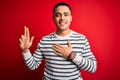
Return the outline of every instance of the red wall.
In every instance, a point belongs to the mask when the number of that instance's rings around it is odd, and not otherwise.
[[[42,36],[46,35],[54,31],[55,31],[55,26],[52,19],[52,10],[54,5],[58,2],[63,1],[63,0],[0,0],[0,80],[40,80],[43,75],[44,67],[44,61],[41,65],[37,70],[33,71],[29,71],[25,65],[21,54],[21,50],[19,49],[19,45],[18,41],[20,36],[23,32],[23,26],[26,25],[30,28],[31,35],[34,35],[35,37],[33,46],[31,48],[32,53],[36,48],[37,43],[38,43]],[[98,64],[97,68],[97,72],[93,74],[91,74],[82,70],[82,75],[84,79],[85,80],[120,80],[119,74],[120,70],[120,61],[119,63],[120,57],[119,59],[120,47],[120,35],[119,37],[120,29],[120,1],[118,0],[65,0],[72,8],[73,12],[73,20],[71,28],[76,31],[85,35],[88,39],[90,43],[92,51],[96,57]]]

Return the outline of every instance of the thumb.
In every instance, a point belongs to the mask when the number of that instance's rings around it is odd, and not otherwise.
[[[32,44],[34,37],[34,36],[32,36],[30,41]]]
[[[72,46],[69,40],[68,43],[68,47],[70,47],[71,49]]]

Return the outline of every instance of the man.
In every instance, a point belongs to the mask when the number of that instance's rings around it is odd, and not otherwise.
[[[94,73],[96,70],[96,60],[93,54],[90,49],[90,46],[85,36],[76,32],[71,30],[70,27],[70,26],[72,19],[72,13],[71,9],[69,5],[65,3],[59,3],[54,7],[53,12],[53,17],[56,27],[56,32],[54,32],[48,35],[43,37],[38,44],[37,49],[36,49],[34,54],[32,55],[30,52],[29,48],[31,47],[34,37],[32,37],[30,39],[29,30],[26,26],[24,29],[24,33],[21,37],[19,41],[20,41],[20,48],[22,49],[22,53],[27,66],[32,70],[37,69],[40,64],[43,58],[46,62],[44,72],[44,80],[82,80],[81,72],[78,70],[83,69],[89,72]]]

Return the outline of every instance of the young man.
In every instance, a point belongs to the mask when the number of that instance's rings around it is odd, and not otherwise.
[[[34,37],[32,37],[30,38],[29,34],[29,30],[26,26],[24,29],[24,34],[21,36],[20,41],[20,48],[22,49],[22,53],[27,66],[32,70],[37,69],[40,64],[43,58],[44,58],[46,62],[44,72],[44,80],[82,80],[82,77],[80,71],[79,71],[81,68],[89,72],[94,73],[96,70],[96,60],[93,54],[90,49],[90,46],[85,36],[76,32],[75,32],[70,29],[70,25],[72,20],[72,13],[71,9],[69,5],[65,3],[59,3],[54,7],[53,12],[53,16],[56,27],[56,32],[54,32],[48,35],[43,37],[38,44],[37,48],[34,54],[32,55],[30,52],[29,48],[31,47]]]

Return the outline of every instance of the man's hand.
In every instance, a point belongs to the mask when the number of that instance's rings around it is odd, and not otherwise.
[[[30,39],[30,35],[29,30],[25,25],[24,30],[24,34],[20,36],[22,37],[19,39],[20,44],[19,44],[21,49],[22,49],[23,52],[27,52],[31,46],[34,38],[34,37],[33,35]]]
[[[68,59],[69,54],[72,52],[72,47],[70,42],[68,40],[68,47],[65,47],[59,44],[55,43],[52,48],[55,50],[55,54],[56,54],[65,58]]]

